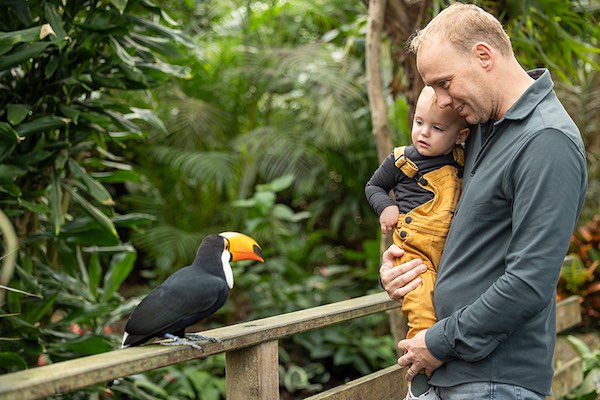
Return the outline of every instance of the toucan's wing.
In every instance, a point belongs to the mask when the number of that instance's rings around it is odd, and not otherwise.
[[[132,313],[125,327],[125,331],[132,339],[126,338],[124,345],[129,345],[138,340],[134,340],[134,336],[138,338],[142,336],[147,340],[157,335],[161,336],[169,330],[176,332],[184,329],[188,326],[207,317],[217,311],[224,303],[228,294],[229,290],[225,280],[208,274],[196,274],[176,273],[145,297]]]

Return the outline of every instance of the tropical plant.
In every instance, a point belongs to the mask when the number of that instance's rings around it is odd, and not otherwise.
[[[74,1],[48,0],[35,2],[3,1],[0,23],[0,203],[3,211],[11,220],[19,245],[14,276],[3,277],[2,284],[9,287],[0,322],[3,335],[0,341],[3,372],[108,350],[116,345],[107,331],[109,324],[129,311],[133,300],[125,301],[117,291],[135,265],[137,252],[127,241],[129,232],[153,220],[151,215],[117,213],[114,200],[125,184],[139,179],[130,162],[121,156],[131,142],[145,135],[140,121],[158,128],[163,126],[150,110],[122,101],[122,93],[156,86],[175,77],[190,77],[187,69],[170,63],[179,53],[180,47],[194,45],[188,37],[173,27],[173,21],[149,0],[115,1],[88,0]]]
[[[579,295],[582,306],[582,314],[588,328],[597,327],[600,320],[600,271],[598,267],[600,263],[600,215],[596,215],[592,220],[579,228],[572,238],[568,257],[561,270],[561,277],[558,288],[559,299],[568,295]]]
[[[600,349],[592,349],[581,339],[575,336],[568,336],[567,339],[572,346],[577,352],[582,359],[583,365],[584,379],[582,384],[572,393],[565,397],[569,400],[596,400],[600,394]]]

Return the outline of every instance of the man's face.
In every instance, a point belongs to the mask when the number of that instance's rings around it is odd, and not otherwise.
[[[417,68],[426,85],[432,86],[436,94],[438,105],[442,107],[450,107],[456,110],[469,124],[476,124],[486,122],[491,118],[492,109],[490,88],[486,86],[485,72],[472,54],[461,53],[456,47],[446,40],[432,41],[421,44],[417,56]]]

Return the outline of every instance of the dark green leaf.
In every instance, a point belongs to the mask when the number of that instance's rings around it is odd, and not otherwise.
[[[18,370],[26,369],[27,365],[26,361],[15,352],[0,352],[0,365],[3,365],[0,368],[3,372],[10,372]]]
[[[20,136],[26,136],[30,134],[40,132],[47,131],[63,127],[67,125],[70,121],[69,119],[61,117],[54,115],[46,116],[40,117],[32,121],[27,122],[19,125],[14,128]]]
[[[119,227],[131,227],[145,225],[153,222],[157,220],[157,217],[153,215],[142,213],[128,213],[130,214],[121,215],[111,218],[114,224]]]
[[[139,182],[140,178],[140,173],[135,171],[112,171],[108,172],[97,172],[91,174],[94,178],[101,182],[108,183],[118,183],[135,182]]]
[[[36,57],[42,53],[51,43],[49,42],[40,42],[21,46],[18,50],[4,55],[0,59],[0,71],[6,70],[10,68],[18,65],[31,59]]]
[[[25,104],[7,104],[7,116],[8,122],[14,126],[19,124],[26,118],[28,114],[31,109],[31,105]]]
[[[123,14],[127,6],[128,0],[110,0],[111,4],[118,10],[120,14]]]
[[[53,171],[51,178],[49,190],[48,199],[52,214],[52,219],[54,227],[54,232],[57,237],[60,232],[61,227],[64,221],[64,217],[62,207],[62,191],[60,185],[60,178],[56,172],[57,171]]]
[[[71,171],[77,179],[81,181],[87,188],[88,192],[95,200],[104,205],[113,206],[114,202],[111,196],[104,186],[96,180],[87,174],[87,171],[73,160],[74,159],[69,159],[69,167]]]
[[[98,289],[102,276],[102,269],[99,258],[98,253],[94,252],[96,253],[91,253],[89,258],[88,265],[89,289],[91,293],[95,296],[97,296]]]
[[[76,339],[63,342],[56,342],[49,345],[49,351],[66,356],[70,356],[71,354],[86,355],[98,354],[113,350],[113,345],[111,340],[106,337],[97,335],[87,335]]]
[[[163,36],[174,40],[180,43],[189,48],[195,47],[195,44],[192,38],[183,32],[179,30],[169,28],[159,24],[157,24],[149,20],[146,20],[136,16],[128,15],[127,14],[127,18],[146,28]]]
[[[0,164],[0,185],[4,185],[15,181],[19,177],[25,175],[27,171],[19,167],[7,164]]]
[[[114,225],[108,216],[101,211],[72,189],[66,186],[65,188],[71,195],[74,202],[81,206],[84,211],[91,217],[108,233],[112,234],[116,238],[118,238],[118,234]]]
[[[63,27],[63,22],[54,5],[50,4],[49,2],[45,2],[44,7],[44,14],[47,20],[50,24],[55,34],[55,36],[52,40],[58,47],[61,51],[67,44],[67,34]]]
[[[10,143],[17,143],[19,140],[19,134],[8,124],[4,122],[0,122],[0,139],[4,140]]]
[[[79,116],[81,115],[81,111],[78,110],[61,103],[60,105],[59,103],[59,108],[62,114],[72,121],[75,124],[77,124],[79,120]]]
[[[124,252],[115,255],[111,261],[111,264],[108,271],[105,276],[104,281],[104,288],[103,299],[105,300],[110,299],[115,292],[119,289],[121,285],[129,275],[134,265],[137,255],[135,252]]]

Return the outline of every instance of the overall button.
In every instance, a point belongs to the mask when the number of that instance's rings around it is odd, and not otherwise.
[[[412,222],[412,218],[409,216],[408,215],[405,219],[406,224],[407,223],[411,223]]]
[[[405,238],[407,236],[407,232],[405,231],[401,231],[400,233],[400,237],[403,238]]]

